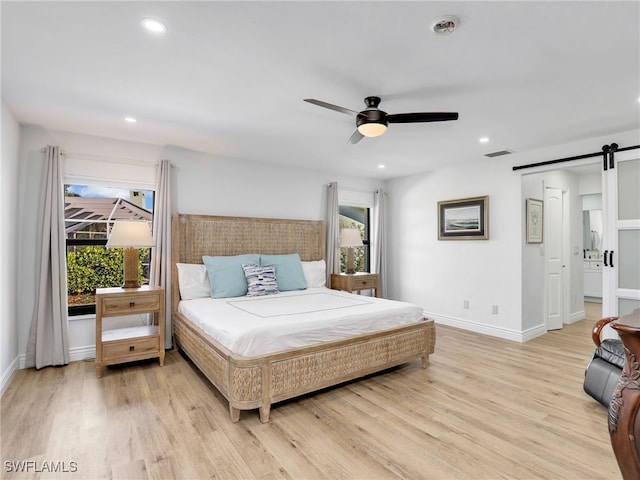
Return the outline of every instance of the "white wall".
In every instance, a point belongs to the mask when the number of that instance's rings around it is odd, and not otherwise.
[[[511,170],[512,162],[509,158],[483,159],[470,161],[461,166],[445,168],[431,173],[388,181],[389,230],[391,237],[388,255],[390,275],[387,279],[391,298],[413,302],[425,309],[427,315],[438,322],[521,341],[521,295],[520,276],[521,236],[520,175]],[[437,202],[442,200],[489,195],[489,240],[438,240]],[[493,305],[498,305],[498,314],[491,314]],[[469,300],[469,309],[463,309],[464,300]]]
[[[17,310],[17,294],[16,281],[18,264],[16,254],[18,246],[18,194],[17,190],[19,165],[18,149],[19,145],[19,126],[2,99],[1,134],[0,181],[0,216],[3,225],[0,231],[0,256],[2,268],[0,270],[0,395],[4,390],[18,366],[18,333]]]
[[[340,189],[344,188],[373,191],[384,182],[363,178],[348,177],[320,169],[298,169],[289,167],[269,165],[261,162],[218,157],[178,147],[171,146],[163,149],[161,157],[171,159],[173,166],[173,206],[175,212],[186,213],[212,213],[224,215],[324,220],[326,204],[326,185],[332,181],[337,181]]]
[[[33,302],[34,269],[33,260],[33,239],[38,216],[39,190],[33,179],[41,177],[43,157],[41,150],[47,144],[59,145],[65,152],[73,152],[75,158],[86,158],[90,161],[115,162],[113,168],[127,168],[126,161],[154,165],[161,159],[169,159],[172,163],[172,209],[174,213],[207,214],[325,220],[326,184],[337,180],[340,188],[372,191],[381,186],[383,182],[364,178],[347,177],[320,169],[295,169],[246,160],[223,158],[174,146],[159,146],[120,141],[66,132],[48,131],[36,126],[22,126],[20,156],[22,161],[20,197],[22,222],[20,227],[21,251],[19,257],[23,274],[20,279],[21,291],[19,306],[19,351],[21,356],[25,354]],[[69,326],[69,338],[72,361],[94,355],[94,316],[72,317]]]
[[[522,323],[523,331],[536,332],[540,334],[546,332],[544,313],[545,309],[544,299],[545,295],[545,279],[544,244],[526,244],[526,221],[523,220],[522,225],[522,315]],[[536,175],[526,175],[522,175],[522,188],[521,209],[525,211],[527,198],[544,200],[543,180]]]
[[[581,195],[602,194],[602,177],[600,172],[596,174],[591,174],[581,175],[579,178],[579,194]]]

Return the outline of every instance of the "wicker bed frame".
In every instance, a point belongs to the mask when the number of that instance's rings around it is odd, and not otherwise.
[[[175,263],[202,263],[202,255],[235,255],[245,253],[281,254],[297,252],[303,261],[325,259],[325,232],[323,222],[319,221],[210,216],[177,214],[172,220],[173,290],[172,308],[173,334],[176,346],[185,353],[212,383],[228,399],[231,421],[238,422],[241,411],[258,408],[261,422],[268,422],[272,404],[421,358],[423,368],[428,366],[429,354],[434,352],[435,332],[433,321],[427,319],[418,323],[338,341],[333,341],[256,357],[244,357],[236,355],[195,326],[176,309],[180,299]]]

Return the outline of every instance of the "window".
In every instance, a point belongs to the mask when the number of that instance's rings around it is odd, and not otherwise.
[[[123,188],[100,187],[74,184],[65,184],[65,223],[66,243],[68,312],[70,316],[95,313],[95,288],[121,286],[123,282],[123,249],[118,248],[106,249],[107,233],[115,220],[126,219],[145,220],[152,223],[154,192],[150,190],[131,190]],[[140,267],[141,283],[148,285],[151,249],[142,247],[139,251],[141,262]]]
[[[370,267],[369,261],[370,257],[369,227],[370,223],[370,208],[358,206],[339,205],[339,227],[341,231],[344,228],[355,228],[360,230],[363,243],[363,247],[358,247],[354,249],[355,259],[355,267],[356,271],[369,271]],[[346,271],[346,249],[341,249],[340,262],[340,267],[342,272]]]

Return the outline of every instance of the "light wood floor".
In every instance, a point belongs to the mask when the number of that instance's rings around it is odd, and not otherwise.
[[[584,302],[585,319],[590,320],[596,321],[603,318],[602,311],[602,304],[593,302]]]
[[[24,460],[77,462],[77,472],[57,475],[64,478],[83,479],[104,478],[329,479],[616,479],[621,478],[609,442],[606,410],[582,391],[584,369],[593,351],[589,334],[594,321],[584,320],[524,344],[520,344],[438,325],[436,351],[427,370],[418,361],[384,373],[273,407],[270,424],[260,424],[257,412],[244,412],[236,425],[229,421],[227,403],[177,351],[168,352],[164,368],[153,362],[106,369],[104,378],[96,379],[93,362],[76,362],[64,368],[19,371],[2,398],[1,438],[2,462]],[[2,478],[49,478],[55,475],[5,473]]]

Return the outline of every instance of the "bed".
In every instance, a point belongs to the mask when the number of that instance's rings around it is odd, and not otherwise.
[[[232,351],[180,311],[181,296],[179,287],[172,288],[172,330],[176,348],[183,351],[228,401],[231,421],[238,422],[242,410],[259,409],[260,420],[268,423],[272,404],[390,368],[405,363],[421,359],[424,369],[428,366],[429,354],[433,353],[435,344],[435,329],[433,321],[423,318],[416,322],[343,338],[325,341],[308,346],[296,346],[277,351],[245,356]],[[325,258],[325,234],[324,223],[319,221],[175,214],[172,221],[172,285],[178,286],[178,264],[203,264],[202,256],[231,256],[257,252],[266,255],[298,254],[303,262],[317,261]],[[315,292],[310,289],[306,294],[333,292],[326,289]],[[354,295],[339,293],[344,296],[355,297]]]

